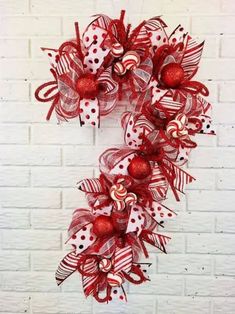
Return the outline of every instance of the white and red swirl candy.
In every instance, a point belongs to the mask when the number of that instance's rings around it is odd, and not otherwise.
[[[104,272],[109,272],[110,268],[111,270],[112,264],[111,260],[105,258],[103,259],[99,262],[99,269]]]
[[[175,119],[170,121],[167,125],[166,127],[166,131],[169,136],[175,138],[179,138],[188,135],[188,132],[186,124],[187,124],[187,118],[185,114],[178,114],[175,118]]]

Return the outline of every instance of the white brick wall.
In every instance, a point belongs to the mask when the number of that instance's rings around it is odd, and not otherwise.
[[[116,314],[235,314],[235,205],[235,127],[235,96],[235,0],[229,0],[65,0],[0,0],[0,64],[1,70],[0,93],[0,133],[1,161],[0,192],[1,201],[0,224],[0,288],[0,313],[71,314]],[[192,155],[189,164],[190,171],[198,179],[188,189],[186,198],[179,204],[170,199],[167,203],[178,210],[178,218],[168,223],[165,230],[173,235],[168,255],[158,254],[151,248],[152,281],[140,287],[131,285],[128,289],[128,304],[118,304],[102,305],[83,297],[79,276],[74,275],[62,288],[57,288],[53,276],[58,262],[68,248],[64,245],[65,233],[74,208],[86,205],[84,196],[75,189],[76,180],[92,176],[97,170],[98,156],[105,148],[122,143],[122,134],[117,122],[124,107],[117,109],[110,117],[103,121],[103,128],[97,131],[87,128],[81,129],[74,123],[58,126],[53,118],[49,124],[44,119],[49,105],[36,103],[33,94],[36,86],[49,77],[48,64],[40,52],[39,46],[55,46],[73,34],[73,22],[78,20],[82,28],[88,23],[90,15],[103,12],[117,17],[121,8],[126,8],[129,20],[136,24],[142,19],[161,14],[171,29],[179,23],[184,24],[192,34],[206,40],[205,50],[199,75],[211,89],[210,99],[214,104],[214,120],[217,125],[217,137],[198,137],[199,147]]]

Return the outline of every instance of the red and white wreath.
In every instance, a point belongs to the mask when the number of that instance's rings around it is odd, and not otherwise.
[[[98,302],[108,302],[114,299],[126,300],[125,283],[141,284],[149,280],[147,273],[150,264],[139,261],[141,255],[148,257],[147,243],[166,253],[166,245],[171,238],[164,233],[160,233],[165,220],[174,218],[176,213],[163,204],[169,188],[173,191],[176,200],[180,201],[180,194],[184,192],[185,184],[192,182],[194,178],[180,167],[187,162],[190,151],[196,147],[195,133],[214,134],[210,116],[211,106],[203,97],[209,94],[205,85],[193,79],[198,69],[204,43],[199,43],[188,34],[180,24],[169,36],[166,30],[167,26],[160,17],[155,17],[143,22],[131,31],[131,24],[125,25],[124,20],[125,11],[121,11],[120,19],[112,19],[105,15],[97,15],[80,38],[78,23],[75,23],[76,38],[65,42],[57,49],[42,48],[49,58],[53,80],[42,84],[35,92],[36,98],[42,102],[52,102],[46,119],[49,119],[54,110],[59,122],[78,117],[81,126],[86,125],[100,126],[100,117],[110,114],[120,100],[125,100],[129,110],[123,113],[121,121],[124,132],[124,144],[122,148],[110,148],[101,155],[99,161],[100,177],[81,180],[78,184],[78,189],[85,193],[88,205],[86,209],[80,208],[75,210],[68,232],[68,243],[72,245],[72,251],[63,258],[56,272],[56,280],[59,285],[73,273],[77,271],[81,274],[84,292],[86,296],[92,295]]]

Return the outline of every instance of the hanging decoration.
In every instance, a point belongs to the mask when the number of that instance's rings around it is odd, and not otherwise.
[[[214,134],[210,116],[211,106],[205,99],[209,92],[205,85],[194,78],[198,70],[204,43],[198,42],[189,35],[180,24],[169,36],[165,22],[159,17],[155,17],[141,23],[134,29],[124,22],[125,11],[121,11],[120,18],[112,19],[105,15],[96,15],[80,37],[78,23],[75,23],[75,39],[64,42],[58,49],[41,48],[49,58],[53,79],[43,84],[35,91],[36,100],[52,103],[46,119],[54,112],[60,122],[77,118],[81,126],[86,125],[100,126],[102,116],[109,115],[122,99],[128,104],[128,111],[122,114],[121,122],[124,133],[124,147],[107,149],[99,158],[100,177],[81,180],[78,184],[78,189],[85,193],[88,205],[86,209],[80,208],[75,210],[68,232],[68,242],[73,248],[62,260],[56,272],[56,280],[58,285],[75,272],[80,272],[85,296],[91,295],[99,302],[109,302],[116,299],[126,300],[125,286],[126,282],[139,285],[150,280],[147,272],[151,264],[139,262],[142,254],[148,259],[148,244],[165,253],[170,237],[162,232],[165,220],[174,218],[176,213],[164,205],[168,190],[172,191],[177,202],[186,185],[195,179],[181,167],[187,162],[190,151],[196,147],[195,137],[196,133]]]

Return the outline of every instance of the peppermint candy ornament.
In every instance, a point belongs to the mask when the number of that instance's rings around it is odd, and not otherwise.
[[[99,269],[103,272],[109,272],[112,266],[112,262],[108,259],[105,258],[101,260],[99,264]]]
[[[140,56],[134,51],[129,51],[123,56],[122,61],[123,65],[126,70],[133,70],[137,68],[140,64]]]
[[[166,128],[166,131],[169,136],[175,138],[179,138],[188,135],[188,131],[186,127],[187,118],[185,114],[178,114],[175,118],[175,119],[169,122]]]
[[[128,192],[125,198],[125,203],[127,206],[131,206],[135,204],[137,202],[137,198],[136,194],[135,194],[131,192],[129,194]]]
[[[118,183],[114,185],[110,188],[110,195],[113,200],[117,201],[121,201],[125,198],[127,194],[127,190],[126,189],[122,184]]]
[[[112,46],[111,51],[111,55],[112,53],[113,57],[117,58],[122,56],[124,52],[124,50],[123,46],[119,43],[114,43]]]
[[[117,75],[121,76],[125,74],[126,72],[126,68],[122,62],[118,62],[114,64],[114,71]]]

